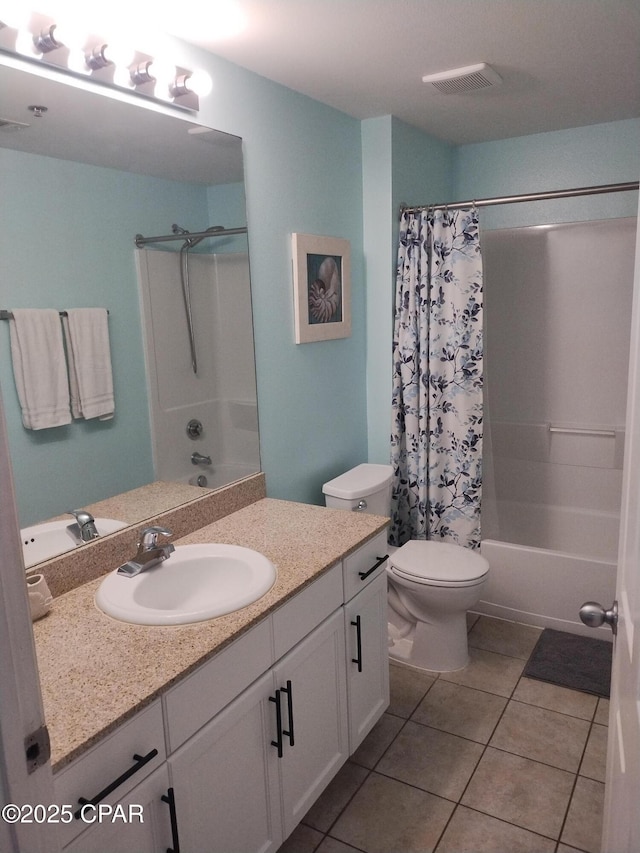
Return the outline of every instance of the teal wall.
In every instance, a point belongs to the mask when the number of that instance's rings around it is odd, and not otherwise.
[[[208,69],[214,80],[213,93],[202,101],[199,122],[242,137],[245,163],[246,203],[252,282],[262,462],[269,496],[321,504],[321,483],[360,461],[388,461],[393,290],[399,203],[415,204],[637,179],[640,170],[637,120],[454,148],[388,116],[361,122],[196,48],[173,41],[177,64]],[[344,237],[351,242],[353,332],[350,338],[302,345],[294,343],[291,232]],[[59,268],[60,253],[49,256],[42,250],[45,236],[52,229],[52,242],[64,248],[64,258],[79,259],[79,274],[92,285],[99,281],[102,304],[114,304],[113,289],[124,273],[106,250],[99,270],[82,268],[77,241],[39,211],[49,177],[43,173],[40,194],[23,200],[25,170],[4,169],[12,202],[28,208],[35,222],[29,247],[10,230],[12,213],[0,231],[2,258],[18,245],[30,256],[31,276],[50,283]],[[493,209],[485,228],[536,220],[584,218],[573,204],[554,202],[539,213],[534,205]],[[586,205],[587,216],[630,215],[637,211],[637,196],[603,197]],[[154,203],[148,232],[163,233],[168,218],[190,227],[193,219],[172,196],[170,204]],[[126,244],[140,228],[139,193],[129,179],[126,186],[111,182],[105,191],[129,198],[136,224],[126,223]],[[91,429],[82,425],[55,445],[67,459],[88,458],[78,437]],[[123,418],[140,420],[142,416],[133,377],[119,407]],[[115,439],[103,459],[88,465],[103,475],[119,464]],[[104,225],[108,218],[97,195],[85,216],[87,226]],[[141,342],[124,328],[116,334],[114,350],[126,345],[141,359]],[[56,188],[61,210],[68,206],[70,184]],[[37,491],[44,469],[35,468],[30,493]],[[140,448],[140,473],[148,466],[146,449]],[[216,208],[211,199],[203,200],[211,215]],[[137,315],[137,304],[130,303],[131,315]],[[243,207],[236,193],[237,211]]]
[[[363,138],[364,175],[383,183],[385,193],[380,202],[385,208],[375,220],[377,229],[370,245],[366,243],[368,303],[368,339],[367,362],[369,459],[373,462],[387,462],[389,454],[390,382],[392,335],[389,321],[397,241],[397,210],[400,202],[415,205],[500,196],[638,180],[640,173],[640,120],[636,119],[456,147],[437,141],[394,119],[374,119]],[[638,215],[638,192],[629,192],[572,199],[488,207],[480,210],[481,227],[485,229]],[[364,223],[375,217],[367,208],[365,195]],[[370,140],[378,130],[376,150]],[[382,270],[392,267],[387,281]]]
[[[452,171],[454,148],[425,134],[393,117],[386,116],[362,122],[363,166],[363,213],[367,285],[367,379],[368,461],[388,464],[389,455],[391,380],[391,347],[393,324],[395,277],[400,204],[419,205],[427,199],[449,199],[453,190]]]
[[[214,80],[214,92],[201,104],[200,122],[243,138],[255,337],[262,466],[269,496],[322,504],[321,484],[341,471],[367,459],[365,284],[362,211],[362,158],[360,122],[204,52],[190,51],[189,61],[207,67]],[[346,238],[351,242],[352,332],[351,338],[297,345],[294,340],[291,234],[295,232]]]
[[[3,209],[0,242],[2,273],[0,280],[0,307],[7,309],[23,307],[64,309],[72,307],[103,306],[110,310],[109,326],[116,402],[116,414],[112,421],[76,421],[64,427],[34,431],[23,429],[11,366],[8,323],[0,324],[0,379],[14,468],[20,522],[25,525],[150,481],[153,475],[133,238],[136,233],[167,233],[167,210],[179,221],[207,221],[207,197],[204,188],[8,150],[0,148],[0,171],[3,176]]]
[[[504,196],[630,181],[637,181],[640,171],[640,118],[491,142],[461,146],[455,152],[454,183],[455,198],[463,200],[476,198]],[[638,196],[637,191],[585,197],[481,208],[481,226],[489,229],[638,215]]]
[[[200,123],[243,137],[246,180],[246,213],[249,230],[262,461],[270,496],[321,503],[321,484],[340,471],[367,459],[365,364],[365,285],[362,240],[362,164],[360,122],[199,50],[175,41],[176,64],[207,69],[214,79],[214,92],[201,104]],[[121,302],[120,285],[134,276],[130,237],[136,233],[166,233],[167,223],[175,221],[190,229],[216,211],[212,199],[182,199],[172,188],[152,187],[129,175],[123,180],[105,174],[102,187],[83,177],[51,179],[45,163],[34,172],[30,161],[1,161],[4,196],[12,200],[0,230],[3,270],[0,307],[29,306],[4,284],[21,281],[3,261],[19,252],[30,257],[22,276],[43,283],[31,307],[64,307],[64,281],[68,261],[86,286],[87,305],[125,306],[132,325],[110,323],[119,414],[113,424],[76,424],[38,435],[22,430],[13,462],[21,477],[25,459],[33,459],[20,502],[21,524],[52,513],[35,507],[46,483],[55,483],[55,469],[82,470],[82,479],[107,494],[129,488],[150,476],[149,448],[136,439],[147,416],[146,400],[141,400],[142,345],[139,336],[137,295]],[[302,345],[294,343],[291,232],[343,237],[351,241],[352,335],[346,339]],[[99,264],[86,264],[81,241],[97,228],[117,231],[122,256],[115,261],[113,243],[105,238]],[[128,199],[130,213],[120,222],[110,211],[110,196]],[[91,497],[57,496],[55,511],[102,497],[93,493]],[[123,464],[120,448],[124,442],[137,441],[136,465]],[[18,205],[30,221],[31,240],[25,243],[23,225],[12,227]],[[96,456],[89,435],[96,430],[110,439]],[[229,187],[230,200],[238,214],[244,209],[235,187]],[[55,464],[45,459],[43,445],[55,445]],[[55,213],[45,212],[44,198],[55,198]],[[6,414],[17,407],[7,391]],[[25,191],[26,176],[40,177]],[[8,330],[3,331],[5,357],[8,352]],[[149,198],[149,211],[141,203]]]

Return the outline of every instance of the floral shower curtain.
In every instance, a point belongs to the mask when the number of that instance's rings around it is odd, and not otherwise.
[[[473,209],[449,211],[443,207],[414,213],[403,211],[400,227],[393,349],[394,372],[392,406],[391,460],[394,470],[390,543],[400,546],[410,539],[440,539],[476,549],[480,543],[480,506],[482,477],[483,383],[482,272],[477,210]]]

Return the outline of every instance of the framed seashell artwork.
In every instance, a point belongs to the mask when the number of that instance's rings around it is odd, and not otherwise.
[[[351,333],[350,242],[340,238],[292,233],[295,335],[296,344],[349,337]]]

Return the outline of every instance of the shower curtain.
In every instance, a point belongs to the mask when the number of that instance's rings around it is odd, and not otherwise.
[[[443,208],[415,212],[403,211],[400,224],[393,347],[393,375],[391,461],[394,469],[390,544],[400,546],[410,539],[440,539],[476,549],[480,543],[480,509],[482,474],[483,384],[482,271],[477,210],[471,209],[451,211]]]

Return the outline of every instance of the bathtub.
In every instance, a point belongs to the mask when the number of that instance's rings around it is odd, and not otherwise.
[[[522,623],[611,640],[611,630],[605,626],[596,631],[583,625],[579,618],[579,609],[586,600],[598,601],[608,608],[615,596],[619,518],[617,514],[535,504],[497,502],[492,515],[500,521],[487,524],[480,551],[490,563],[490,571],[483,598],[475,608],[475,612]]]

